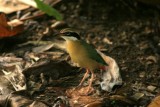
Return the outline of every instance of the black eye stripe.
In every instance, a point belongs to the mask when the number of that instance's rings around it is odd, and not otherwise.
[[[73,34],[69,32],[66,32],[67,37],[68,36],[71,36]]]
[[[79,40],[80,40],[80,36],[75,32],[64,32],[66,33],[62,33],[67,36],[71,36],[75,37]]]

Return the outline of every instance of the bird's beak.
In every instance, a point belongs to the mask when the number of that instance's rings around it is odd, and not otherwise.
[[[56,36],[59,36],[64,39],[67,40],[67,38],[64,33],[57,33]]]
[[[66,34],[64,33],[62,33],[60,32],[55,35],[62,36]]]
[[[60,33],[56,33],[55,36],[62,36],[64,34],[62,33],[58,32]]]
[[[65,39],[63,40],[68,40],[68,37],[64,36],[61,36],[61,38]]]

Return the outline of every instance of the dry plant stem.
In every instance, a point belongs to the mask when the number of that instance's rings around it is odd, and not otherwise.
[[[86,69],[86,72],[83,77],[79,85],[77,86],[82,86],[82,85],[84,81],[87,77],[88,73],[90,72],[89,69]]]
[[[17,45],[20,47],[31,44],[32,45],[38,45],[36,44],[40,45],[43,45],[53,43],[52,41],[28,41],[24,43]]]
[[[54,6],[63,0],[58,0],[54,1],[51,5],[52,6]]]
[[[41,13],[37,15],[28,17],[27,17],[19,20],[21,21],[25,21],[31,19],[33,19],[41,17],[45,15],[45,13],[41,12],[43,13]]]
[[[44,16],[45,14],[46,13],[42,12],[40,14],[33,16],[27,17],[19,20],[22,21],[26,21],[26,20],[38,18]],[[29,1],[31,2],[27,2],[24,0],[20,0],[20,2],[28,4],[31,3],[30,5],[34,7],[36,7],[35,4],[35,2]],[[54,6],[60,2],[62,1],[60,0],[56,0],[50,5],[53,6]],[[33,4],[32,5],[32,3],[33,3]]]

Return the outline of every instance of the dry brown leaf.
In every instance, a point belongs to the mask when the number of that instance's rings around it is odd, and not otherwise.
[[[160,96],[157,96],[157,97],[152,100],[152,102],[147,106],[150,107],[160,107]]]
[[[5,14],[1,12],[0,15],[0,25],[4,27],[5,27],[9,26],[7,25],[8,19],[7,19]]]
[[[13,20],[9,22],[6,21],[8,21],[6,15],[5,14],[1,12],[0,15],[0,38],[8,37],[13,36],[14,36],[19,33],[23,31],[23,22],[18,20]]]
[[[20,92],[14,92],[10,94],[6,95],[1,95],[0,98],[0,106],[3,107],[50,107],[50,106],[40,101],[35,101],[28,98],[27,93],[24,92],[26,91],[20,91],[22,92],[18,91]]]
[[[67,97],[71,98],[70,99],[69,104],[70,102],[71,107],[101,107],[103,104],[103,98],[92,96],[87,96],[83,94],[86,94],[86,91],[88,87],[82,87],[80,88],[81,87],[77,88],[67,89],[66,92]]]
[[[20,0],[18,1],[27,5],[29,5],[35,8],[37,8],[37,6],[35,2],[36,1],[30,0]]]
[[[0,0],[0,11],[5,13],[8,14],[18,11],[26,9],[30,7],[30,6],[23,3],[20,3],[19,0]]]
[[[88,87],[87,86],[85,87],[74,88],[66,90],[66,92],[67,96],[72,98],[75,97],[82,96],[86,95]],[[88,94],[93,94],[94,90],[95,91],[91,86],[91,93]]]
[[[102,99],[97,97],[87,96],[78,96],[80,97],[75,97],[70,100],[70,105],[73,107],[101,107],[102,105]],[[94,106],[95,103],[96,106]]]

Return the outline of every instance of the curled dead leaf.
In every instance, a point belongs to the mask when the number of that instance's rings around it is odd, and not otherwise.
[[[70,103],[71,107],[101,107],[103,103],[102,104],[102,99],[97,97],[89,96],[78,96],[80,97],[75,97],[71,99],[69,103]]]
[[[153,63],[157,63],[157,60],[156,56],[149,56],[146,58],[147,62]]]
[[[93,96],[89,96],[83,95],[86,93],[86,89],[89,87],[83,87],[79,88],[75,88],[66,90],[66,94],[68,98],[69,96],[70,100],[69,102],[71,107],[82,107],[80,106],[87,107],[102,107],[103,103],[103,98],[96,96],[98,97]]]
[[[160,96],[157,96],[157,97],[152,100],[152,102],[147,106],[150,107],[160,107]]]
[[[83,95],[81,96],[86,95],[88,87],[86,86],[87,87],[82,87],[74,88],[66,90],[66,92],[67,96],[72,98],[75,97],[79,96]],[[93,87],[91,87],[91,92],[88,94],[92,94],[95,90],[94,91]]]
[[[23,96],[28,94],[24,93],[26,92],[24,91],[19,92],[21,91],[17,92],[14,92],[10,94],[6,95],[1,95],[0,98],[0,106],[3,107],[48,107],[50,106],[40,101],[35,101],[28,98],[28,96]]]
[[[4,12],[3,14],[1,11],[0,16],[0,38],[8,37],[13,36],[14,36],[19,33],[23,31],[23,22],[16,19],[17,20],[13,20],[9,22],[8,21],[8,20]]]
[[[100,55],[101,55],[104,60],[109,66],[107,66],[105,67],[105,71],[102,76],[102,78],[101,76],[102,82],[99,84],[101,85],[101,89],[106,91],[111,92],[114,86],[118,85],[122,85],[122,80],[118,65],[114,59],[108,56],[107,56],[101,52],[97,50]]]

